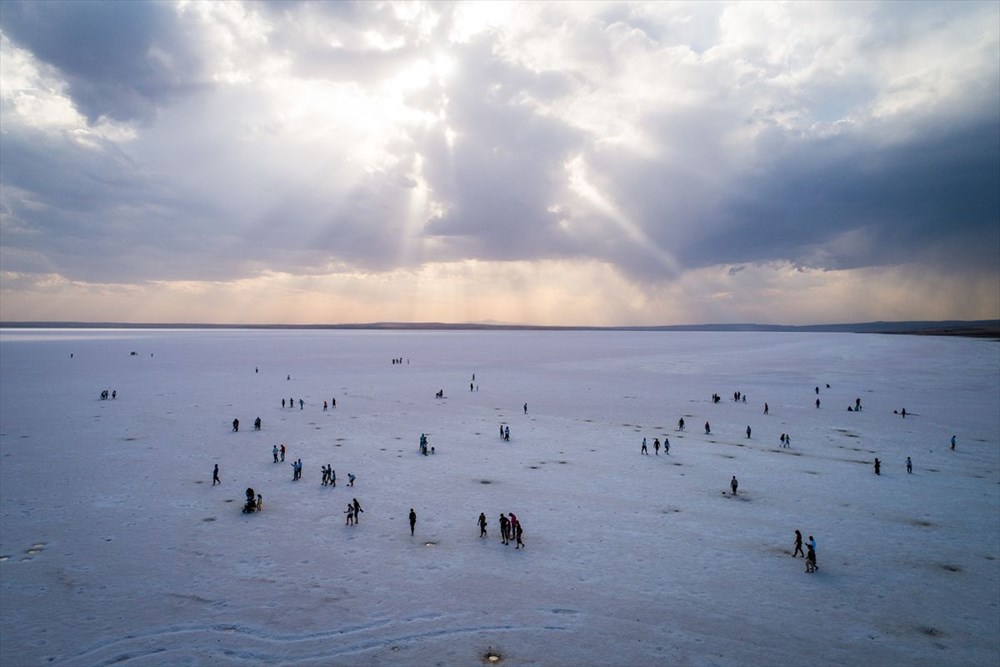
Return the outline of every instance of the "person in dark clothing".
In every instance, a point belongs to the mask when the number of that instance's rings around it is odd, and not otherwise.
[[[360,515],[363,511],[357,499],[355,497],[352,501],[352,505],[354,510],[355,518],[355,523],[359,523]],[[415,514],[414,516],[414,522],[415,520]]]
[[[795,530],[795,549],[792,555],[794,557],[801,554],[804,558],[805,555],[802,548],[802,536],[800,530]]]
[[[907,472],[908,474],[912,474],[912,463],[911,458],[907,455],[906,462],[906,466]]]
[[[816,563],[816,557],[815,550],[811,544],[807,545],[806,564],[806,573],[813,573],[817,571],[818,567]]]
[[[524,544],[522,540],[522,528],[519,521],[514,524],[514,531],[516,542],[516,549],[524,548]]]
[[[875,458],[874,465],[874,471],[876,475],[880,475],[881,461],[877,458]]]
[[[234,419],[232,423],[233,429],[232,427],[233,432],[238,432],[239,426],[239,421],[238,419]]]
[[[641,454],[643,454],[648,455],[648,451],[646,442],[646,438],[643,438],[643,440],[641,446]]]
[[[256,431],[260,431],[262,422],[260,417],[256,417],[254,424],[254,428]]]
[[[480,537],[487,537],[487,520],[485,514],[481,513],[479,516],[478,523],[480,527]]]
[[[684,429],[685,422],[683,418],[680,418],[678,422],[678,430],[679,430],[683,431]]]
[[[733,476],[730,484],[732,491],[733,496],[737,495],[738,482],[735,476]]]
[[[410,523],[411,536],[415,535],[414,534],[417,517],[414,509],[411,507],[409,514],[409,525]],[[357,510],[360,511],[360,508]]]
[[[705,433],[706,435],[711,433],[710,426],[709,422],[706,421],[705,426]]]
[[[219,477],[219,468],[218,464],[215,464],[213,472],[213,486],[217,484],[221,484],[221,481]]]
[[[751,438],[751,428],[748,424],[746,431],[747,440]]]
[[[510,533],[510,525],[509,521],[505,515],[502,512],[499,519],[501,532],[502,543],[505,545],[509,543]]]

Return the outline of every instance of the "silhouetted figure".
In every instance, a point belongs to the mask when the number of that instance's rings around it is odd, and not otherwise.
[[[232,423],[232,427],[233,432],[238,432],[239,426],[239,421],[238,419],[234,419]]]
[[[711,433],[710,426],[709,422],[706,421],[705,426],[705,434],[707,435]]]
[[[799,530],[795,530],[795,537],[794,550],[792,556],[795,557],[798,555],[805,557],[802,547],[803,542],[801,533]]]
[[[733,496],[737,495],[738,483],[738,482],[735,476],[733,476],[730,483],[731,488]]]
[[[409,514],[409,525],[410,523],[411,536],[415,535],[414,534],[417,517],[414,509],[411,507]]]
[[[906,462],[906,466],[907,472],[908,474],[912,474],[912,463],[911,458],[907,455]]]
[[[487,537],[487,520],[485,514],[481,513],[478,519],[478,524],[480,527],[480,537]]]
[[[877,458],[875,458],[874,463],[874,471],[876,475],[880,475],[881,461]]]
[[[219,468],[218,464],[215,464],[213,472],[213,486],[217,484],[221,484],[221,481],[219,477]]]

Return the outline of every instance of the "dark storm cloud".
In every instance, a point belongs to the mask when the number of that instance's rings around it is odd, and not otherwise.
[[[187,39],[177,20],[174,6],[161,2],[108,2],[47,0],[43,2],[4,1],[0,10],[0,29],[16,44],[32,52],[36,58],[57,68],[65,78],[76,106],[92,123],[101,116],[122,121],[150,121],[159,106],[197,87],[198,60],[186,46]]]

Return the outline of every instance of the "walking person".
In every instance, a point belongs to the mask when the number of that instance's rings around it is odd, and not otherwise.
[[[711,433],[710,425],[708,421],[706,421],[705,426],[705,434],[708,435]]]
[[[654,438],[654,447],[655,453],[658,457],[659,453],[660,447],[660,442],[658,438]]]
[[[798,555],[805,557],[802,547],[803,541],[801,533],[799,530],[795,530],[795,537],[794,550],[792,556],[795,557]]]
[[[747,439],[750,439],[751,437],[751,427],[748,425],[746,429],[746,433]]]
[[[355,524],[359,523],[360,517],[360,513],[363,513],[363,510],[360,505],[357,499],[355,497],[352,501],[352,505],[354,510],[355,518]],[[414,522],[415,520],[415,513],[414,516]]]
[[[818,567],[816,563],[816,555],[814,547],[811,544],[807,545],[806,564],[806,573],[813,573],[817,571]]]
[[[218,464],[215,464],[213,472],[213,486],[217,484],[221,484],[221,481],[219,477],[219,468]]]
[[[274,445],[272,450],[274,462],[278,462],[278,458],[279,452],[277,445]]]
[[[417,522],[417,516],[414,509],[411,507],[409,514],[409,521],[411,533],[411,537],[414,535],[416,520]]]
[[[665,436],[663,446],[665,455],[669,455],[670,445],[669,438]]]
[[[643,438],[643,440],[641,446],[641,454],[643,454],[648,455],[648,451],[647,447],[646,438]]]
[[[519,549],[524,548],[524,544],[522,540],[522,533],[523,533],[521,525],[518,520],[514,525],[514,533],[516,541],[516,545],[515,549]]]
[[[487,520],[485,514],[481,512],[478,519],[478,524],[480,528],[480,537],[487,537]]]

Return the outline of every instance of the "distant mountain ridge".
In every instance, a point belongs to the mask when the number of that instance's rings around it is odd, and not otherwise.
[[[944,320],[940,321],[906,321],[803,325],[790,325],[739,323],[633,326],[593,326],[577,325],[557,326],[495,323],[387,322],[332,324],[217,324],[195,323],[131,323],[109,322],[0,322],[0,328],[74,328],[97,329],[268,329],[283,330],[474,330],[519,331],[523,330],[544,331],[639,331],[662,332],[682,331],[725,332],[822,332],[968,336],[1000,339],[1000,320]]]

